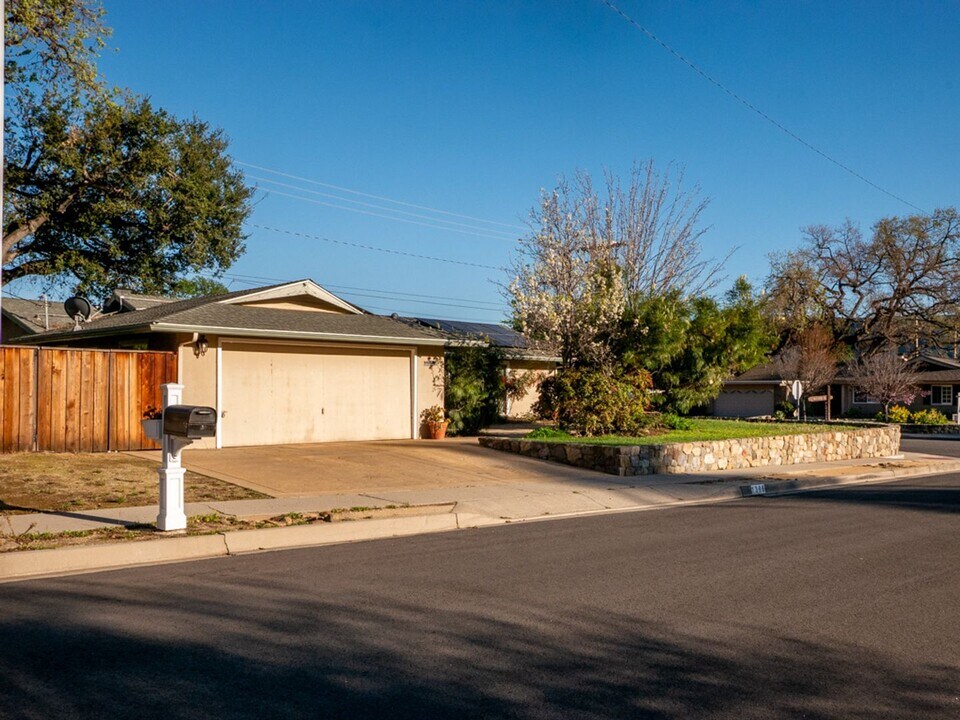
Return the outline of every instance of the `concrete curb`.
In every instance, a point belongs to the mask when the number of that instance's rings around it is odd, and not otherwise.
[[[187,561],[274,550],[317,546],[537,521],[703,505],[757,496],[742,492],[743,485],[764,484],[770,488],[759,495],[773,497],[843,485],[880,483],[900,478],[960,472],[960,460],[906,468],[885,468],[855,475],[784,479],[758,477],[754,482],[729,481],[707,496],[649,504],[523,517],[500,518],[471,512],[458,512],[330,523],[218,533],[213,535],[188,536],[79,547],[0,553],[0,583],[57,575],[84,573],[144,565]]]
[[[222,535],[205,535],[100,545],[95,548],[87,547],[71,547],[33,551],[7,552],[0,555],[0,581],[13,580],[46,575],[84,572],[140,565],[173,562],[227,555],[227,548]]]

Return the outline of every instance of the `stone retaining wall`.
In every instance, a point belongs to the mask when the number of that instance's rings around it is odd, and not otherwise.
[[[479,442],[484,447],[562,463],[622,476],[662,473],[688,473],[864,458],[887,457],[899,453],[900,429],[897,425],[874,426],[818,433],[656,445],[611,446],[540,441],[499,437],[480,437]]]

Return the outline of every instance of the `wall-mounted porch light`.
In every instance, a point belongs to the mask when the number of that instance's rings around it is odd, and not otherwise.
[[[209,342],[205,335],[201,334],[196,337],[194,352],[196,358],[205,355],[209,347]]]

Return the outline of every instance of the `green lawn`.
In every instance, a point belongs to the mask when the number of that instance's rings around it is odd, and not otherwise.
[[[578,437],[550,428],[541,428],[528,435],[528,439],[549,442],[569,442],[605,445],[656,445],[670,443],[694,442],[797,434],[830,432],[855,429],[851,426],[798,423],[754,422],[742,422],[727,420],[693,419],[691,430],[670,430],[645,436],[635,437],[610,435],[591,437]]]

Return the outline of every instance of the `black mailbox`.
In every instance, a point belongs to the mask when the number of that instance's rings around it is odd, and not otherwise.
[[[163,410],[163,434],[191,439],[215,436],[217,419],[216,410],[209,407],[185,405],[170,405]]]

